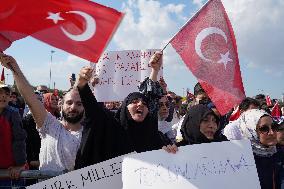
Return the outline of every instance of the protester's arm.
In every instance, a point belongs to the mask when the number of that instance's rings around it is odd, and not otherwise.
[[[162,53],[161,51],[157,51],[151,58],[149,64],[150,62],[151,69],[152,67],[151,71],[149,79],[150,79],[155,82],[158,81],[157,76],[158,78],[158,73],[161,67],[162,61]]]
[[[150,62],[149,62],[152,68],[152,70],[149,78],[147,78],[141,83],[139,87],[138,87],[140,92],[147,96],[149,100],[149,108],[150,114],[151,114],[155,117],[157,117],[158,107],[158,103],[159,99],[163,96],[163,90],[161,86],[157,80],[158,73],[160,69],[161,65],[161,59],[162,53],[160,52],[156,52],[151,58]]]
[[[41,128],[44,122],[47,115],[47,113],[42,103],[39,101],[34,93],[32,86],[29,83],[23,74],[14,58],[10,56],[0,53],[0,60],[2,65],[7,68],[11,70],[18,89],[21,94],[28,105],[32,113],[38,128]]]
[[[88,66],[81,69],[75,84],[75,87],[77,87],[85,110],[85,114],[87,118],[91,118],[93,119],[103,112],[103,110],[101,106],[98,103],[89,86],[88,83],[92,78],[93,76],[92,77],[93,68],[92,68]],[[93,85],[98,83],[96,82],[98,81],[94,80],[92,81]],[[94,114],[96,115],[94,118]]]

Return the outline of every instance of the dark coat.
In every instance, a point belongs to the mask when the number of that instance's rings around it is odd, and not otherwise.
[[[273,189],[273,186],[277,184],[273,181],[275,177],[274,176],[278,173],[274,172],[276,171],[276,154],[272,155],[274,156],[266,157],[262,157],[255,154],[254,153],[254,157],[257,170],[260,183],[261,189]]]
[[[86,120],[82,135],[82,140],[77,155],[75,165],[75,169],[77,169],[94,164],[125,154],[135,151],[140,152],[151,150],[161,149],[163,145],[158,133],[158,122],[152,119],[151,115],[149,113],[142,123],[138,123],[130,119],[128,115],[129,114],[126,106],[130,103],[132,97],[139,94],[136,93],[130,94],[124,101],[120,110],[119,111],[119,115],[117,120],[107,109],[102,108],[98,103],[87,84],[83,89],[79,89],[80,96],[85,110]]]

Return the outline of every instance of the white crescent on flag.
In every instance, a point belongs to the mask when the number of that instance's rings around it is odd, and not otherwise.
[[[206,58],[203,54],[201,48],[202,41],[208,36],[212,34],[218,34],[222,36],[225,40],[227,44],[227,37],[225,33],[221,29],[214,27],[209,27],[204,29],[197,35],[197,36],[195,40],[195,50],[198,56],[203,60],[207,62],[214,62],[211,60]]]
[[[75,41],[86,41],[91,38],[92,38],[96,31],[96,23],[94,18],[88,14],[84,12],[80,11],[70,11],[66,13],[72,13],[77,14],[81,16],[85,19],[86,23],[86,27],[85,31],[81,34],[77,35],[72,34],[68,32],[62,27],[61,28],[61,29],[66,36]]]

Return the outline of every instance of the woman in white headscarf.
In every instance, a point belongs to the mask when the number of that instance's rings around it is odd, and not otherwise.
[[[253,152],[260,183],[262,189],[271,189],[275,188],[276,181],[274,175],[276,174],[275,170],[276,162],[276,155],[277,149],[276,151],[277,137],[276,139],[277,124],[274,123],[271,116],[263,110],[253,109],[254,110],[249,110],[243,113],[240,118],[241,120],[240,128],[243,136],[251,141],[252,147]]]

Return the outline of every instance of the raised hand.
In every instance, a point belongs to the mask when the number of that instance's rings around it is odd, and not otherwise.
[[[92,78],[93,68],[89,66],[84,66],[86,67],[83,67],[80,71],[75,85],[78,87],[84,87]]]
[[[162,63],[162,58],[161,60],[162,54],[162,52],[160,51],[156,51],[155,53],[151,58],[149,64],[150,62],[150,65],[152,68],[153,69],[156,71],[159,71]]]

